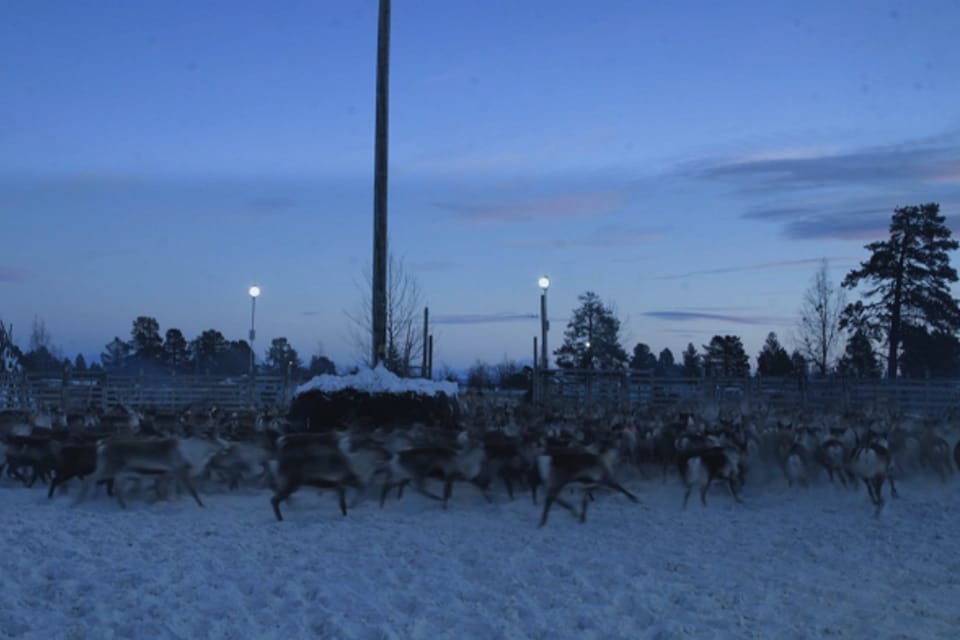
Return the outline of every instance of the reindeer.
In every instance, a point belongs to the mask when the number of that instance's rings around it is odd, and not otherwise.
[[[869,496],[876,507],[875,516],[879,515],[885,504],[882,494],[882,487],[885,480],[889,479],[892,497],[898,497],[892,474],[893,466],[893,461],[886,438],[876,434],[869,434],[865,443],[854,450],[850,463],[850,469],[858,478],[862,479],[867,487]]]
[[[683,453],[678,463],[681,476],[686,487],[683,503],[685,509],[691,492],[695,484],[701,484],[701,503],[706,507],[706,494],[714,480],[726,480],[731,494],[738,503],[743,502],[738,492],[738,486],[742,486],[744,456],[742,446],[722,446],[690,450]]]
[[[953,469],[951,465],[950,458],[949,445],[943,438],[931,433],[925,433],[920,440],[920,462],[929,467],[939,475],[942,481],[946,482],[948,476],[953,473]]]
[[[123,492],[123,480],[132,477],[152,476],[161,480],[173,479],[185,486],[200,507],[204,506],[190,481],[190,465],[181,448],[181,443],[177,438],[123,439],[100,440],[96,450],[96,469],[92,479],[96,483],[113,480],[114,493],[122,508],[126,508]],[[82,493],[86,494],[86,485]]]
[[[398,496],[406,484],[412,484],[415,490],[428,498],[441,501],[445,510],[452,494],[452,486],[455,480],[466,480],[479,486],[486,498],[490,500],[487,490],[489,485],[489,478],[482,478],[485,456],[483,444],[461,440],[461,447],[433,446],[414,447],[393,453],[389,466],[389,480],[385,482],[381,492],[380,503],[382,507],[389,492],[394,487],[398,488]],[[441,479],[444,484],[443,498],[437,496],[425,488],[425,481],[430,477]]]
[[[539,456],[537,462],[540,477],[546,487],[546,496],[540,522],[538,526],[542,528],[546,524],[550,509],[555,501],[576,516],[575,508],[559,496],[562,490],[572,484],[578,485],[582,491],[582,498],[579,522],[584,523],[586,519],[587,507],[592,490],[603,487],[613,489],[623,494],[634,503],[638,502],[636,496],[627,490],[614,479],[614,470],[619,460],[620,450],[616,443],[608,442],[602,444],[596,453],[581,451],[560,451]]]
[[[360,490],[364,489],[376,473],[387,462],[387,454],[381,450],[366,447],[354,449],[347,434],[327,434],[300,433],[281,436],[277,441],[278,457],[276,466],[277,488],[270,501],[278,522],[283,520],[279,505],[303,485],[336,489],[341,512],[343,516],[347,515],[345,488],[350,487]]]

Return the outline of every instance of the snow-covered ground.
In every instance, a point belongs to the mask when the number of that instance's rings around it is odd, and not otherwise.
[[[900,494],[877,519],[862,488],[855,492],[821,485],[806,489],[746,487],[744,505],[735,505],[722,488],[711,494],[705,509],[693,497],[687,511],[681,510],[682,489],[675,480],[627,482],[642,500],[638,506],[613,493],[598,495],[583,526],[558,507],[544,529],[536,529],[539,512],[525,495],[487,505],[471,487],[457,487],[449,511],[415,494],[381,508],[365,501],[343,519],[332,494],[300,491],[285,508],[286,522],[275,522],[265,491],[207,494],[205,510],[184,498],[149,505],[139,500],[124,511],[101,495],[75,505],[73,493],[48,501],[43,490],[0,484],[0,636],[20,638],[664,638],[960,638],[960,482],[902,481]]]

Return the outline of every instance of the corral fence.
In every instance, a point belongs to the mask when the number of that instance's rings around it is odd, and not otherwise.
[[[300,379],[266,375],[230,377],[173,374],[167,375],[130,375],[95,373],[36,373],[22,374],[0,374],[0,409],[59,407],[66,411],[82,411],[90,407],[107,408],[118,405],[125,405],[133,408],[166,411],[178,410],[191,405],[214,405],[227,410],[254,407],[287,406]]]
[[[536,401],[555,404],[574,403],[581,405],[597,404],[606,406],[667,408],[676,405],[711,401],[720,404],[761,404],[781,410],[808,409],[842,410],[866,407],[931,415],[942,415],[960,408],[960,380],[942,379],[901,379],[891,380],[835,378],[763,377],[731,378],[701,377],[697,378],[659,377],[643,371],[597,371],[559,369],[534,372],[532,393]]]

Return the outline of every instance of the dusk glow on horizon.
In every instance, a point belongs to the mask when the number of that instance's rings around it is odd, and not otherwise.
[[[715,334],[739,335],[752,359],[771,330],[791,350],[801,297],[824,258],[835,283],[868,255],[863,245],[885,237],[894,207],[937,201],[955,235],[960,229],[960,52],[956,44],[958,2],[649,5],[633,2],[394,2],[391,10],[389,248],[419,284],[433,326],[435,367],[531,359],[533,339],[540,334],[540,296],[549,286],[550,350],[558,349],[578,296],[592,290],[616,309],[628,353],[638,341],[679,356],[689,342],[700,348]],[[13,0],[0,10],[4,95],[0,108],[0,204],[5,242],[0,261],[0,320],[13,325],[15,342],[26,348],[33,317],[41,318],[64,355],[96,359],[115,335],[128,340],[134,318],[147,315],[191,338],[212,327],[231,340],[247,339],[255,298],[258,360],[275,337],[286,337],[305,360],[320,349],[342,369],[358,362],[351,324],[369,295],[364,274],[371,260],[377,2],[66,3]]]

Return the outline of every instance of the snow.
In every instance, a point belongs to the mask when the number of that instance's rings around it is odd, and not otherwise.
[[[722,487],[709,495],[706,509],[695,500],[683,511],[680,481],[627,479],[625,484],[642,499],[638,506],[613,493],[598,494],[583,525],[556,507],[545,529],[536,529],[540,511],[524,493],[511,502],[501,495],[490,505],[471,487],[457,485],[449,511],[412,492],[380,509],[373,500],[360,502],[344,519],[331,492],[300,491],[285,508],[285,522],[274,521],[266,491],[206,493],[202,510],[187,497],[154,503],[134,499],[126,512],[102,495],[75,504],[76,490],[48,501],[42,488],[26,489],[4,479],[0,484],[0,571],[6,582],[0,593],[0,631],[15,638],[688,638],[956,638],[960,623],[960,558],[955,541],[960,522],[960,492],[955,478],[946,484],[920,480],[899,482],[900,494],[877,519],[865,492],[819,484],[804,490],[777,484],[744,488],[745,505],[736,505]]]
[[[350,389],[372,393],[406,393],[411,392],[422,395],[436,395],[443,393],[449,396],[457,396],[458,388],[457,382],[435,381],[419,378],[400,378],[385,368],[381,363],[374,368],[364,368],[354,374],[341,376],[327,374],[314,377],[313,379],[297,387],[296,396],[309,391],[335,392]]]

